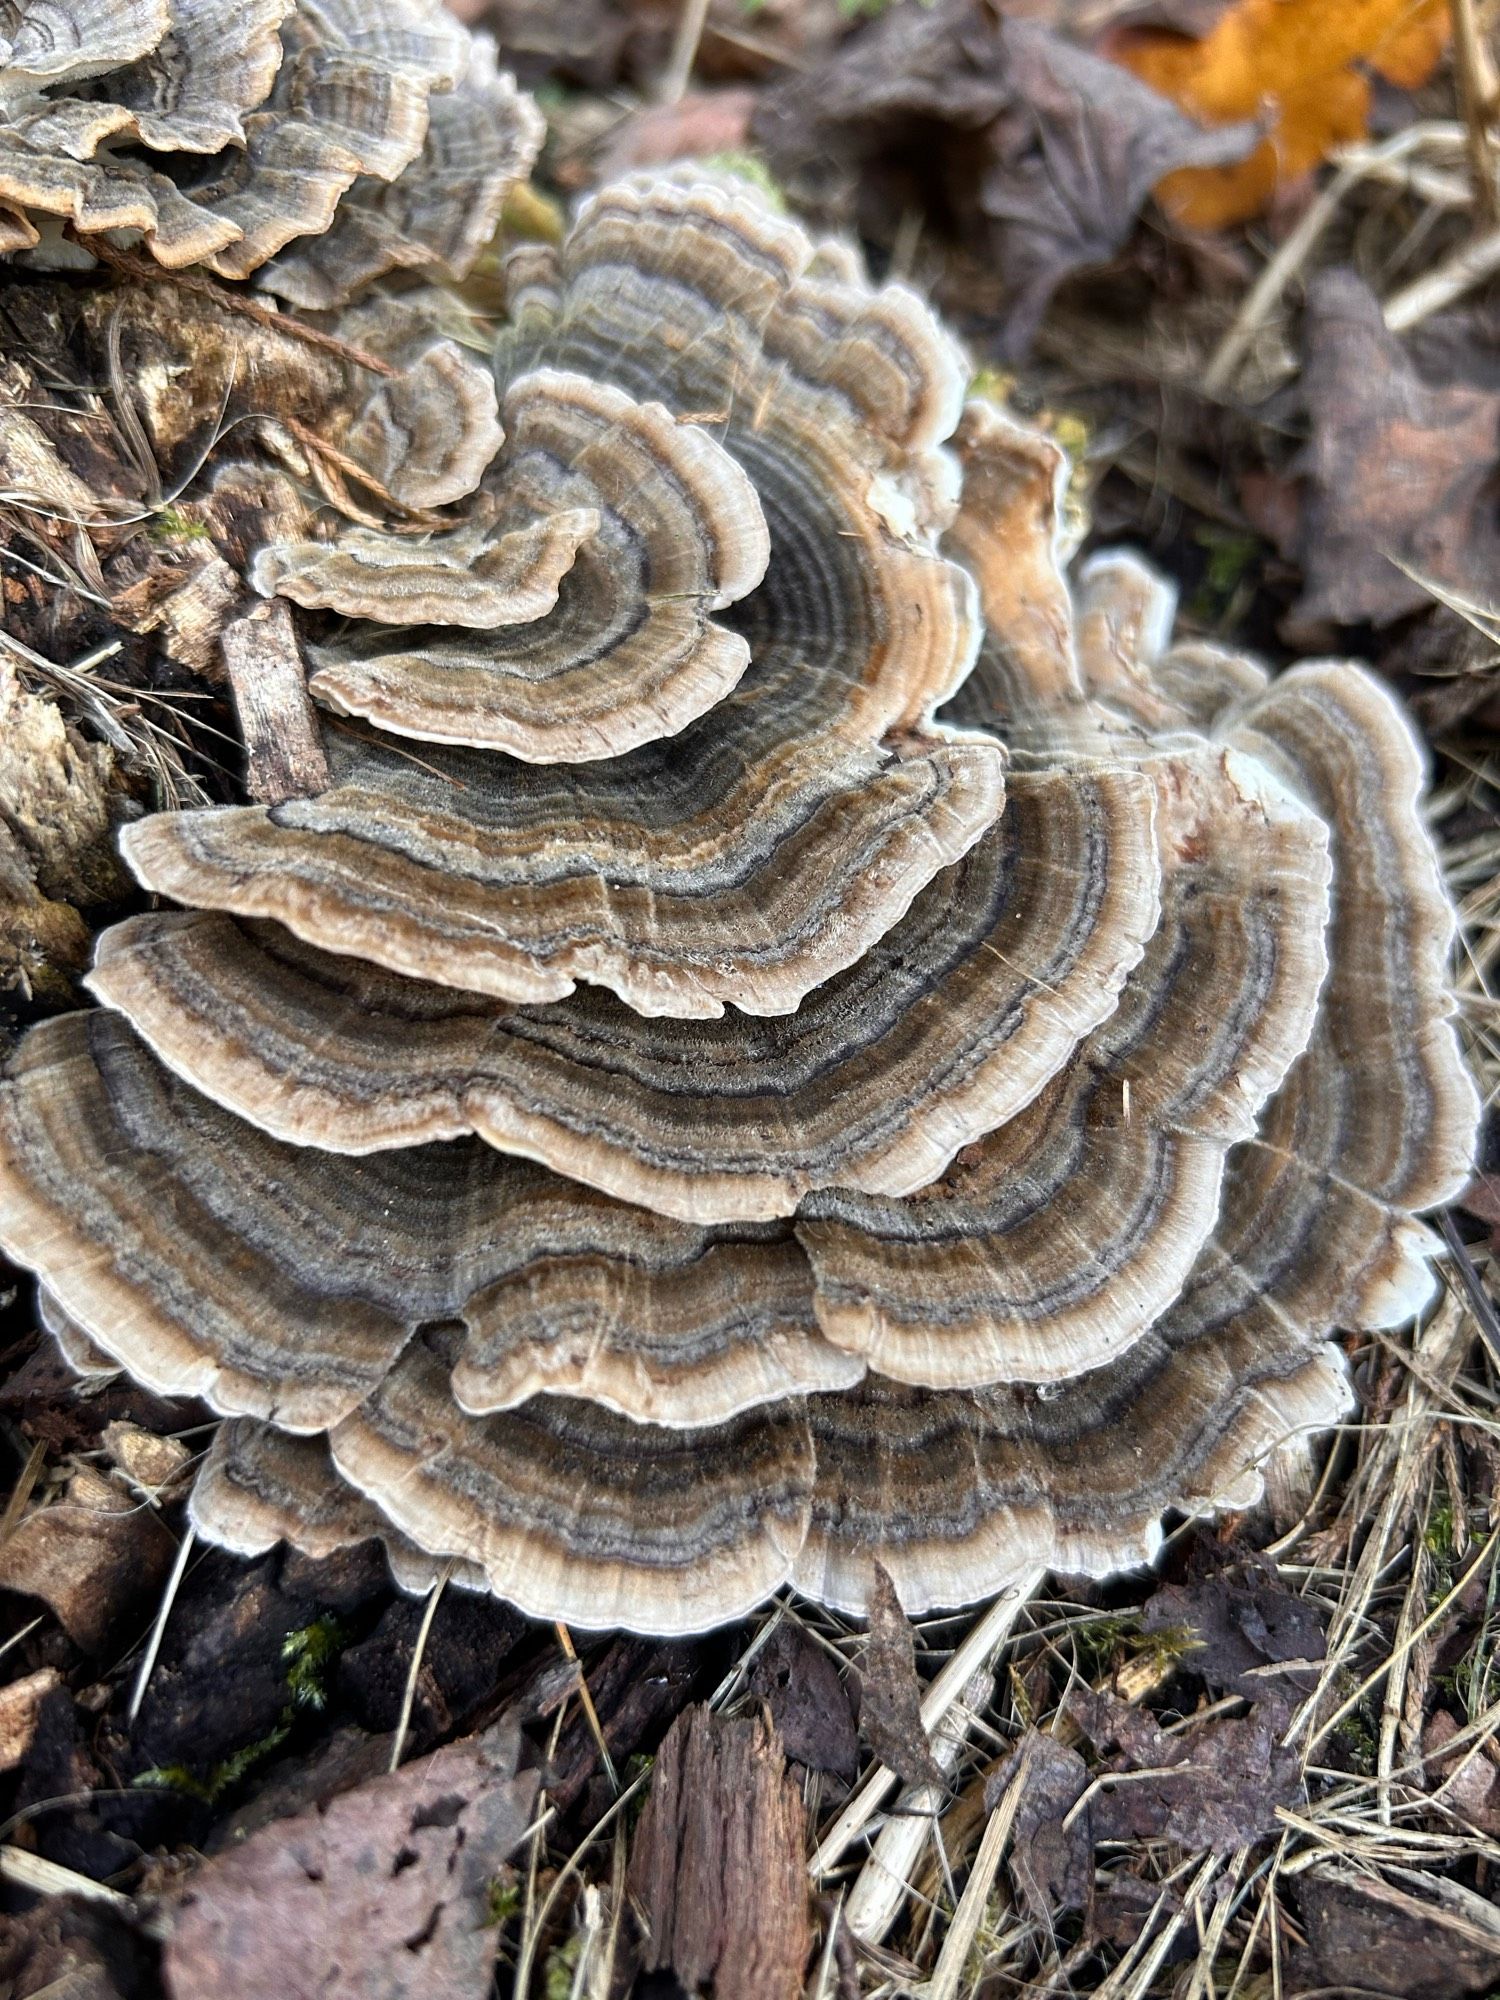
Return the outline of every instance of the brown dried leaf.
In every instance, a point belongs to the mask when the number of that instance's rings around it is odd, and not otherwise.
[[[873,1565],[874,1579],[868,1601],[869,1641],[863,1664],[860,1733],[874,1754],[908,1785],[947,1786],[920,1718],[921,1684],[916,1673],[914,1634],[887,1571],[877,1562]]]
[[[750,1693],[766,1703],[781,1737],[788,1759],[852,1781],[858,1765],[858,1740],[848,1691],[836,1664],[824,1650],[798,1626],[783,1621],[757,1657],[749,1681]]]
[[[422,2000],[441,1993],[445,2000],[481,2000],[490,1990],[499,1931],[488,1920],[488,1883],[525,1834],[539,1782],[537,1772],[516,1773],[519,1733],[503,1723],[290,1819],[277,1820],[197,1870],[186,1886],[164,1954],[165,1984],[175,2000],[232,1992],[237,2000]]]
[[[1057,1911],[1085,1909],[1090,1899],[1093,1877],[1093,1832],[1088,1809],[1068,1817],[1091,1783],[1089,1769],[1078,1752],[1049,1734],[1030,1729],[1010,1759],[986,1782],[985,1808],[992,1812],[1004,1797],[1023,1754],[1027,1759],[1026,1777],[1014,1823],[1008,1865],[1019,1898],[1034,1921],[1050,1928]]]
[[[1141,1623],[1146,1633],[1183,1632],[1191,1648],[1182,1663],[1220,1693],[1240,1695],[1253,1702],[1273,1700],[1288,1706],[1294,1697],[1312,1691],[1317,1670],[1299,1669],[1300,1663],[1322,1660],[1325,1652],[1325,1619],[1316,1606],[1283,1590],[1271,1570],[1251,1570],[1221,1574],[1195,1584],[1160,1586],[1142,1608]],[[1265,1670],[1287,1662],[1284,1672]]]
[[[1496,464],[1500,457],[1500,393],[1459,383],[1435,385],[1422,379],[1382,318],[1378,301],[1355,272],[1341,267],[1321,273],[1308,288],[1304,387],[1313,433],[1301,468],[1306,480],[1298,549],[1307,587],[1293,614],[1300,627],[1322,622],[1386,624],[1433,602],[1413,571],[1487,602],[1500,569],[1500,525],[1496,516]]]
[[[755,121],[754,134],[793,187],[828,153],[868,181],[897,179],[897,192],[881,192],[888,222],[914,203],[923,213],[947,213],[958,232],[998,262],[1008,295],[1004,345],[1014,354],[1028,345],[1059,282],[1074,270],[1111,259],[1128,239],[1156,181],[1179,167],[1220,165],[1242,158],[1258,140],[1244,124],[1207,132],[1127,72],[1031,21],[1002,18],[973,0],[949,0],[932,9],[897,8],[827,62],[768,94]]]
[[[1070,1696],[1069,1709],[1113,1773],[1146,1773],[1118,1786],[1103,1784],[1090,1809],[1096,1841],[1165,1839],[1191,1849],[1227,1852],[1277,1831],[1277,1808],[1299,1804],[1304,1796],[1300,1757],[1280,1742],[1280,1717],[1266,1704],[1243,1717],[1215,1718],[1168,1736],[1149,1714],[1107,1695],[1086,1693]]]
[[[1485,1751],[1491,1746],[1470,1741],[1459,1746],[1451,1755],[1443,1756],[1444,1748],[1460,1734],[1459,1725],[1446,1710],[1436,1709],[1428,1719],[1422,1734],[1422,1751],[1428,1767],[1430,1789],[1441,1792],[1442,1804],[1452,1813],[1492,1837],[1500,1836],[1500,1770]]]

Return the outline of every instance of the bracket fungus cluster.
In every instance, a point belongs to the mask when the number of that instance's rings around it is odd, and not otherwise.
[[[83,251],[125,231],[169,269],[199,265],[230,279],[252,275],[293,303],[333,307],[374,277],[400,269],[462,278],[489,242],[507,192],[527,171],[543,136],[537,108],[497,71],[492,43],[463,31],[436,0],[187,0],[0,0],[0,251],[56,250],[65,223]]]
[[[965,358],[918,300],[809,238],[744,185],[683,172],[620,182],[586,201],[563,245],[512,250],[492,376],[464,354],[426,515],[315,520],[260,549],[253,583],[295,603],[331,777],[315,797],[149,816],[124,830],[128,866],[169,903],[106,932],[89,983],[101,1006],[33,1029],[0,1088],[0,1244],[39,1275],[46,1319],[75,1361],[204,1398],[226,1415],[191,1503],[199,1531],[241,1551],[384,1537],[397,1577],[416,1589],[441,1572],[581,1626],[690,1632],[745,1612],[781,1584],[857,1612],[878,1558],[910,1609],[975,1600],[1040,1565],[1102,1573],[1150,1553],[1164,1509],[1245,1503],[1278,1441],[1338,1419],[1349,1397],[1334,1331],[1400,1324],[1430,1298],[1434,1240],[1417,1217],[1465,1181],[1477,1117],[1446,986],[1454,923],[1419,814],[1421,759],[1395,702],[1358,666],[1320,661],[1277,677],[1208,647],[1170,644],[1171,593],[1131,557],[1095,558],[1068,584],[1061,451],[966,392]],[[343,436],[388,490],[431,469],[390,384]]]

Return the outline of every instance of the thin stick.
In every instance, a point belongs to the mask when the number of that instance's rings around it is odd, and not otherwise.
[[[133,1725],[137,1719],[151,1674],[157,1659],[172,1606],[182,1581],[195,1539],[195,1530],[189,1524],[184,1531],[175,1562],[135,1681],[127,1714],[128,1723]]]
[[[1396,294],[1382,308],[1387,326],[1394,332],[1404,331],[1448,306],[1487,280],[1500,268],[1500,230],[1493,230],[1469,243]]]
[[[6,1541],[18,1523],[34,1488],[46,1455],[45,1439],[39,1438],[33,1441],[19,1477],[0,1518],[0,1543]]]
[[[706,23],[710,0],[685,0],[669,59],[658,90],[658,101],[666,106],[677,103],[684,94],[689,83]]]
[[[1424,126],[1413,126],[1378,148],[1350,155],[1278,249],[1242,302],[1234,319],[1204,371],[1203,386],[1208,395],[1221,395],[1229,388],[1254,339],[1336,215],[1351,189],[1363,178],[1414,149],[1431,135]]]
[[[921,1704],[920,1719],[930,1736],[977,1669],[1003,1646],[1023,1608],[1040,1586],[1046,1572],[1039,1568],[1028,1573],[1013,1589],[1002,1594],[973,1627],[932,1683]],[[870,1821],[898,1782],[896,1774],[883,1765],[877,1765],[815,1850],[808,1866],[814,1880],[831,1870]]]
[[[132,1899],[109,1886],[27,1850],[5,1845],[0,1847],[0,1877],[32,1893],[44,1896],[64,1894],[103,1903],[129,1917],[136,1916],[136,1906]],[[52,1990],[61,1991],[61,1983]]]
[[[904,1792],[882,1826],[850,1892],[844,1918],[851,1935],[865,1944],[879,1944],[892,1927],[913,1885],[913,1875],[927,1841],[937,1830],[938,1816],[950,1797],[945,1783],[924,1785]],[[992,1702],[996,1685],[988,1665],[983,1663],[966,1684],[961,1697],[931,1736],[932,1755],[945,1782],[958,1765],[966,1747],[971,1720]]]
[[[1492,226],[1500,221],[1500,191],[1497,187],[1494,152],[1490,125],[1496,109],[1496,75],[1479,29],[1473,0],[1450,0],[1454,48],[1454,63],[1460,108],[1464,119],[1474,206],[1480,217]]]
[[[195,295],[205,297],[227,312],[237,313],[274,332],[329,353],[351,365],[391,378],[400,374],[399,368],[375,355],[231,290],[205,277],[185,271],[166,273],[151,260],[110,245],[101,236],[89,235],[84,245],[92,255],[120,274],[157,287],[167,281]]]
[[[1016,1769],[1000,1804],[990,1816],[966,1885],[946,1935],[930,1983],[928,2000],[956,2000],[971,1946],[978,1933],[990,1893],[1022,1799],[1029,1768],[1030,1742],[1022,1750]]]
[[[601,1759],[613,1795],[617,1797],[622,1789],[593,1700],[568,1628],[562,1621],[555,1621],[555,1631],[563,1651],[568,1660],[580,1666],[578,1685],[579,1698]]]
[[[449,1558],[428,1593],[409,1668],[388,1769],[393,1774],[399,1767],[413,1711],[417,1681],[438,1603],[454,1568],[454,1559]]]

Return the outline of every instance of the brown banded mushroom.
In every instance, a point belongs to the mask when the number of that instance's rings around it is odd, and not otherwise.
[[[86,249],[90,238],[136,239],[168,269],[200,264],[228,278],[260,274],[275,289],[306,297],[313,281],[295,262],[283,278],[263,267],[299,238],[330,239],[317,267],[319,304],[339,304],[370,279],[400,267],[464,276],[492,235],[505,194],[528,170],[543,134],[536,108],[496,72],[493,48],[459,29],[438,0],[385,0],[375,9],[358,0],[6,0],[0,11],[0,210],[6,251],[58,247],[60,225],[68,223]],[[455,183],[470,181],[474,199],[457,212]],[[451,111],[431,116],[443,93],[456,99]],[[337,215],[346,196],[355,214],[345,223]],[[410,169],[411,186],[393,188]]]
[[[140,882],[183,906],[128,918],[100,939],[90,984],[102,1007],[35,1028],[0,1083],[0,1244],[40,1275],[48,1323],[81,1368],[123,1367],[161,1392],[202,1394],[226,1416],[191,1502],[200,1533],[248,1553],[284,1537],[316,1553],[376,1535],[407,1589],[443,1574],[579,1626],[691,1632],[743,1613],[782,1584],[859,1612],[878,1557],[911,1610],[981,1598],[1041,1565],[1100,1573],[1150,1557],[1164,1510],[1244,1504],[1283,1438],[1337,1421],[1349,1397],[1334,1330],[1397,1326],[1431,1298],[1436,1239],[1418,1217],[1463,1185],[1478,1116],[1446,985],[1454,922],[1420,818],[1421,759],[1394,700],[1355,665],[1314,662],[1277,678],[1213,648],[1171,645],[1171,593],[1133,557],[1095,557],[1071,584],[1062,453],[964,392],[964,361],[924,308],[726,181],[679,173],[626,181],[587,202],[563,245],[512,251],[493,393],[426,292],[337,322],[402,368],[333,425],[337,446],[391,502],[389,517],[304,523],[255,555],[254,585],[296,605],[332,780],[316,797],[150,817],[122,843]],[[284,266],[310,302],[330,270],[431,268],[400,248],[406,216],[441,196],[457,153],[436,148],[429,183],[361,188],[343,223]]]

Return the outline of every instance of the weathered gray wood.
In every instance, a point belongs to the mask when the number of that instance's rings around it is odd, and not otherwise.
[[[316,712],[309,696],[289,604],[275,598],[261,604],[225,627],[220,642],[246,752],[246,786],[252,800],[269,805],[326,790],[330,780]]]

